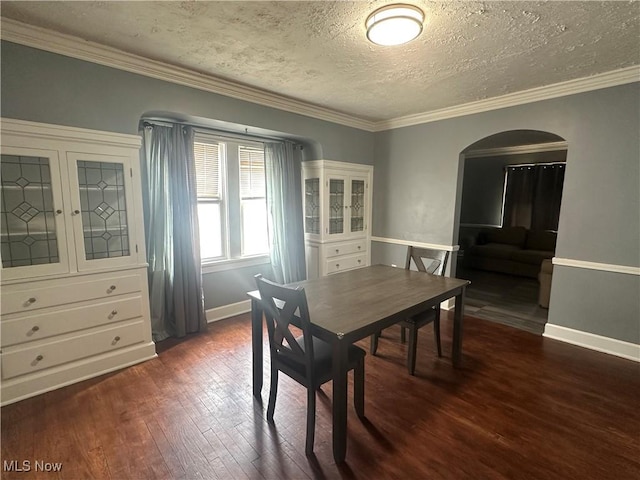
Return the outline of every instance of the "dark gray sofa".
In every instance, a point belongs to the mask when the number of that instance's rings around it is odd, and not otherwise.
[[[528,277],[537,278],[543,260],[552,258],[555,252],[556,238],[556,232],[546,231],[537,232],[528,230],[523,227],[508,227],[502,228],[484,229],[478,234],[473,244],[468,247],[464,252],[463,258],[465,267],[498,272]]]

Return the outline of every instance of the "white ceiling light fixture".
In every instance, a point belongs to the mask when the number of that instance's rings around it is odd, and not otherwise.
[[[411,5],[401,4],[395,4],[382,7],[373,12],[367,19],[365,24],[367,29],[367,38],[373,43],[384,46],[390,46],[404,44],[416,38],[422,32],[424,19],[424,15],[423,11],[416,7]]]

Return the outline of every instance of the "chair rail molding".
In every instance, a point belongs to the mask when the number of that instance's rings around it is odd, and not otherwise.
[[[640,267],[592,262],[558,257],[554,257],[552,263],[555,265],[586,269],[617,273],[635,275],[640,275]]]
[[[461,247],[458,245],[452,245],[438,244],[419,242],[408,240],[379,237],[374,236],[370,239],[374,242],[386,243],[400,245],[408,246],[412,246],[450,251],[458,251]]]

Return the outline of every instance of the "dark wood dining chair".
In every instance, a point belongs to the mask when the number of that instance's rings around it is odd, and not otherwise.
[[[409,333],[407,360],[407,366],[410,375],[414,375],[416,360],[418,330],[424,326],[433,323],[438,357],[442,356],[440,332],[440,305],[414,316],[408,318],[399,322],[401,329],[401,342],[405,343],[405,329],[408,329]],[[412,260],[418,271],[436,275],[444,275],[449,255],[448,251],[408,246],[407,255],[405,265],[405,269],[410,269]],[[371,343],[370,350],[371,354],[375,355],[378,347],[378,342],[381,332],[378,332],[371,336]]]
[[[302,287],[290,288],[267,280],[256,274],[255,279],[260,293],[261,301],[266,320],[270,346],[271,366],[271,379],[269,401],[267,411],[267,421],[272,423],[274,414],[278,383],[278,375],[280,371],[307,388],[307,415],[305,451],[307,455],[312,455],[315,432],[316,392],[322,384],[332,380],[332,349],[330,344],[312,335],[311,324],[305,291]],[[364,359],[367,352],[352,344],[348,351],[348,369],[354,371],[354,407],[359,418],[364,419]],[[300,330],[303,334],[295,338],[291,326]]]

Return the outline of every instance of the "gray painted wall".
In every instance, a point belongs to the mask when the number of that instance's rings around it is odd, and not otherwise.
[[[552,132],[567,140],[569,147],[557,250],[557,257],[619,265],[640,266],[640,217],[637,210],[640,203],[639,83],[374,134],[69,58],[2,41],[1,114],[5,117],[133,134],[137,132],[138,119],[147,111],[172,112],[271,130],[307,140],[313,147],[307,159],[317,158],[375,164],[373,219],[373,232],[375,236],[449,245],[457,242],[464,165],[459,156],[466,147],[487,136],[507,130],[528,129]],[[607,290],[599,290],[602,272],[556,266],[549,316],[550,323],[640,344],[637,277],[607,273]],[[262,269],[256,267],[205,276],[206,308],[241,301],[253,275]],[[396,244],[375,243],[372,250],[374,262],[401,256]],[[596,310],[587,298],[595,291],[605,293]]]
[[[375,160],[373,236],[446,245],[456,244],[464,164],[459,154],[471,144],[492,134],[515,129],[527,129],[551,132],[568,141],[567,161],[556,256],[575,260],[636,267],[640,266],[640,181],[640,101],[640,83],[627,85],[478,114],[381,132],[375,136]],[[556,266],[549,315],[549,323],[639,344],[638,288],[631,295],[602,298],[597,310],[588,302],[575,299],[591,295],[602,275],[592,270]],[[628,275],[610,273],[608,289],[618,288],[627,293],[632,293],[634,282]],[[393,246],[379,242],[372,250],[374,262],[381,262],[389,256],[383,252]]]
[[[371,164],[373,160],[373,137],[372,133],[223,96],[154,79],[2,41],[1,70],[1,113],[3,117],[137,135],[139,119],[147,112],[172,112],[185,117],[199,117],[237,128],[264,129],[301,140],[310,147],[304,149],[305,160],[326,159]],[[254,287],[253,275],[257,273],[270,274],[272,268],[266,265],[204,275],[205,309],[246,300],[246,291]]]

